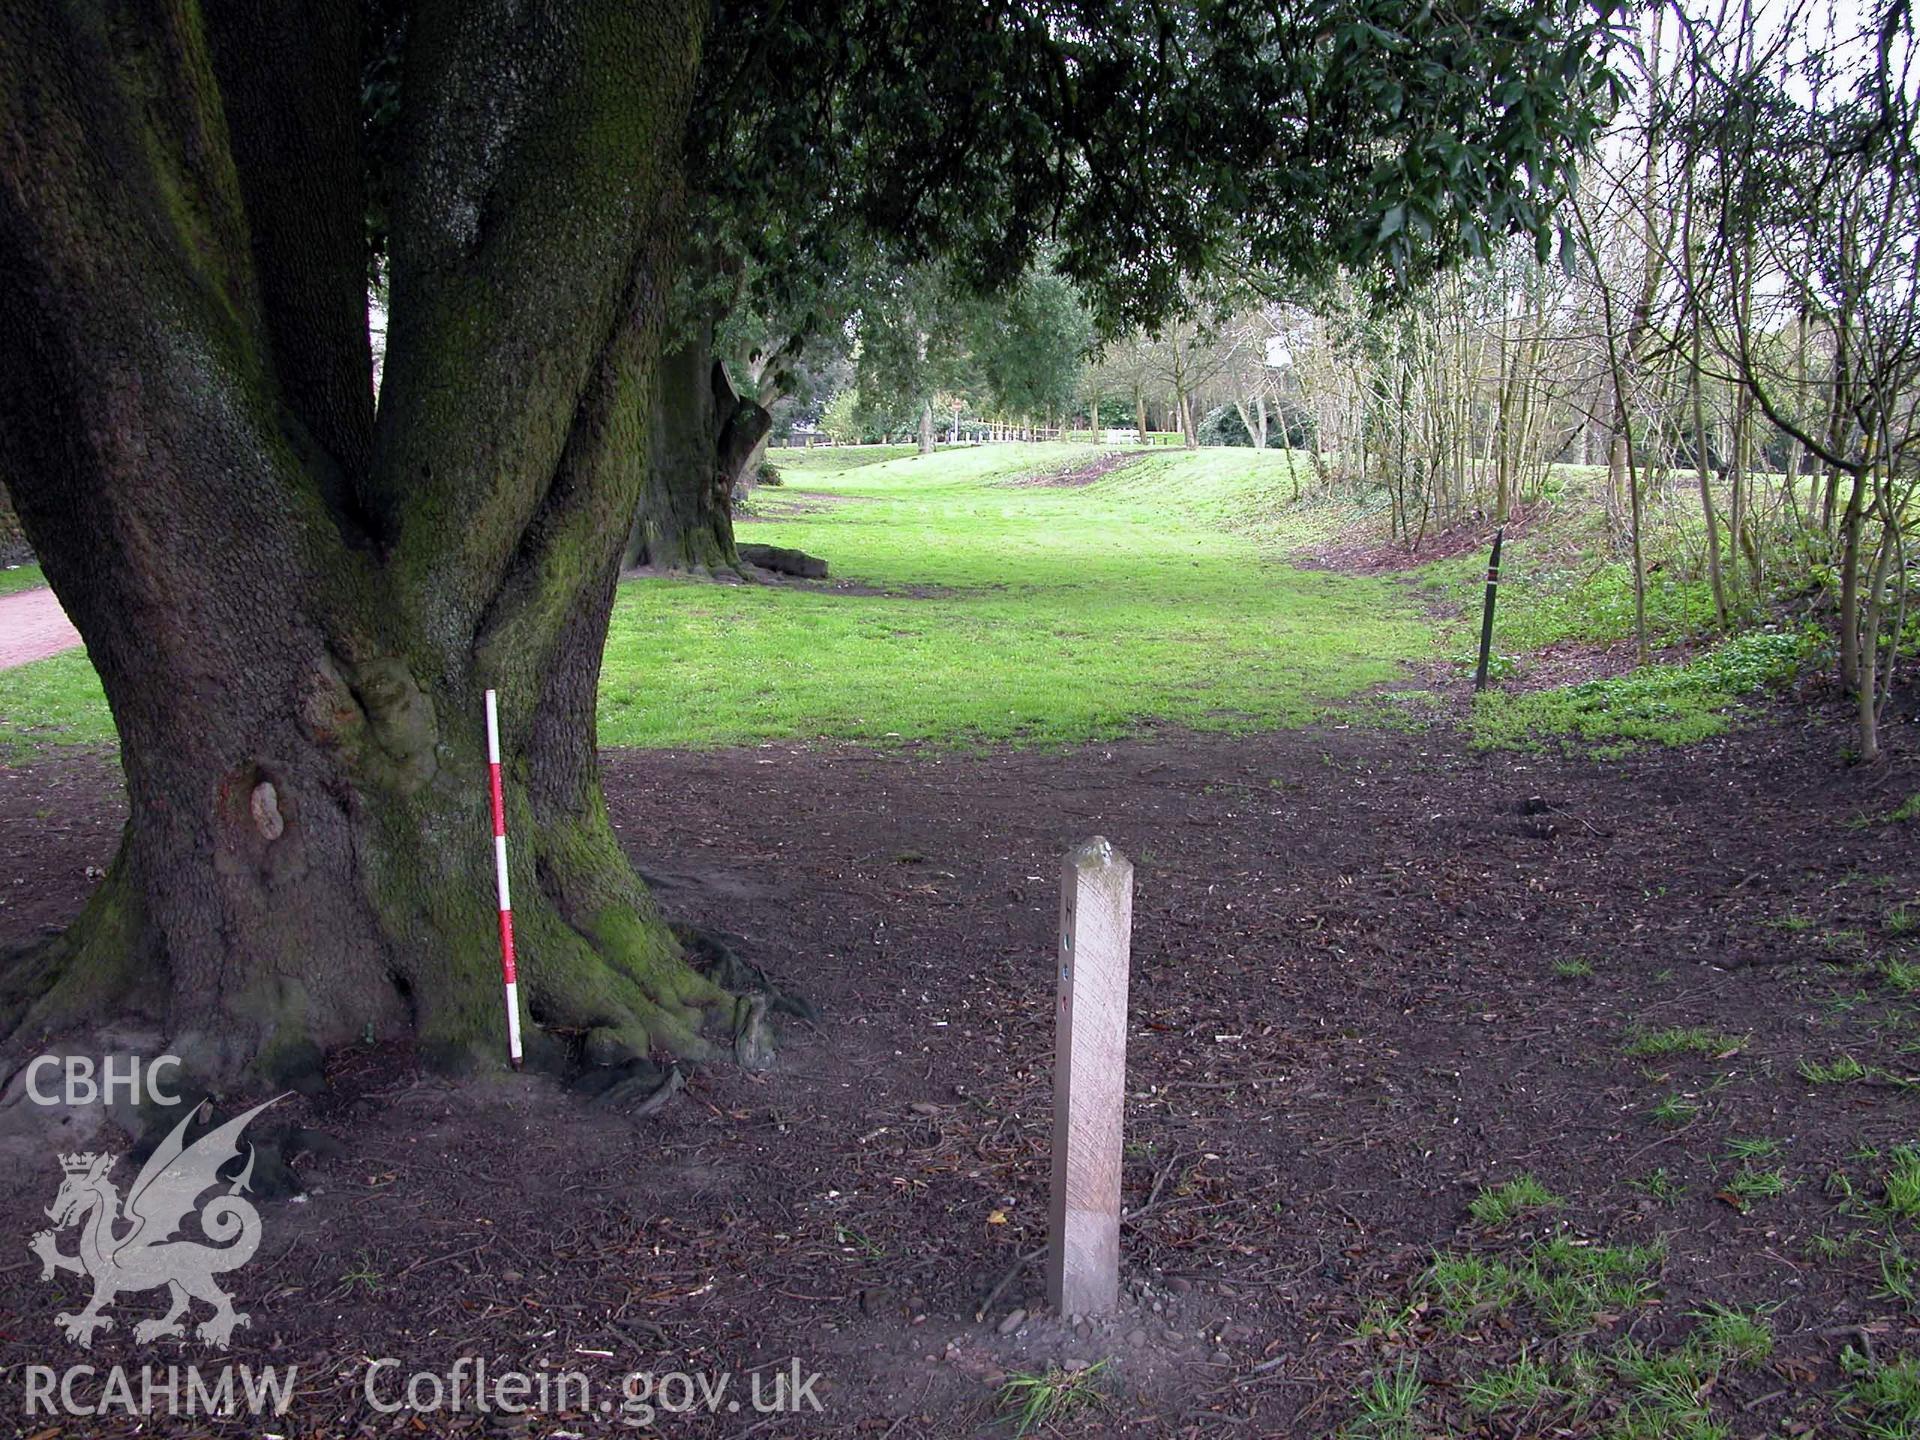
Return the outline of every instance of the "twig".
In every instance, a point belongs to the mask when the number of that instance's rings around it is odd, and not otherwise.
[[[976,1323],[983,1322],[997,1300],[1014,1278],[1030,1263],[1046,1252],[1044,1244],[1021,1254],[990,1290],[976,1311]]]
[[[1683,1137],[1699,1124],[1701,1120],[1697,1118],[1669,1135],[1660,1137],[1635,1151],[1620,1164],[1622,1169],[1634,1163],[1643,1155],[1660,1146],[1671,1143]]]
[[[458,1259],[481,1252],[492,1243],[488,1240],[460,1251],[440,1255],[416,1261],[393,1277],[397,1281],[434,1265]]]
[[[1149,1194],[1147,1202],[1139,1208],[1129,1211],[1122,1219],[1122,1225],[1131,1226],[1155,1209],[1158,1203],[1158,1198],[1166,1180],[1178,1163],[1181,1157],[1176,1156],[1165,1165],[1157,1176]]]

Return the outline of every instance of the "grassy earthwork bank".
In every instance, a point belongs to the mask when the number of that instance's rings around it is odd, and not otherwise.
[[[1434,632],[1413,593],[1390,580],[1297,569],[1281,561],[1286,532],[1249,533],[1245,522],[1285,492],[1284,462],[1245,451],[1159,452],[1090,487],[1029,484],[1036,474],[1068,468],[1096,452],[1057,444],[954,449],[923,460],[901,447],[775,452],[789,483],[759,491],[739,538],[803,548],[830,560],[830,584],[733,585],[650,577],[621,585],[602,673],[601,739],[605,745],[684,748],[778,740],[1066,742],[1134,734],[1155,723],[1216,731],[1305,724],[1361,692],[1405,677],[1406,664],[1432,655]],[[75,653],[0,673],[0,744],[112,743],[111,721],[85,656]]]
[[[1745,695],[1785,677],[1812,657],[1802,633],[1760,630],[1718,648],[1704,638],[1711,609],[1694,563],[1683,495],[1655,541],[1663,558],[1648,596],[1653,639],[1673,663],[1488,694],[1463,711],[1440,702],[1471,664],[1483,555],[1480,549],[1399,571],[1303,565],[1300,554],[1371,523],[1349,504],[1292,502],[1295,478],[1284,454],[1240,449],[1154,450],[1090,484],[1049,483],[1097,455],[1087,447],[1051,444],[961,447],[921,458],[908,446],[773,451],[785,484],[760,488],[739,525],[740,539],[801,548],[830,561],[832,581],[733,586],[653,576],[621,585],[602,671],[601,742],[614,747],[691,748],[784,741],[1056,744],[1115,738],[1162,726],[1229,732],[1301,726],[1338,712],[1344,721],[1425,724],[1454,713],[1478,746],[1679,743],[1723,731]],[[1632,634],[1631,572],[1607,540],[1592,473],[1569,468],[1556,476],[1547,505],[1509,544],[1495,665],[1497,679],[1526,671],[1532,654],[1617,650]],[[0,748],[113,743],[111,720],[85,655],[73,653],[0,673]]]
[[[650,581],[624,587],[609,637],[601,716],[601,739],[611,745],[674,746],[794,739],[1062,742],[1122,736],[1157,722],[1217,731],[1299,725],[1349,696],[1404,676],[1403,663],[1429,655],[1433,633],[1410,593],[1386,580],[1301,570],[1281,562],[1273,545],[1231,526],[1284,481],[1282,461],[1243,450],[1153,454],[1089,487],[1033,484],[1034,474],[1081,464],[1095,452],[1067,446],[976,447],[831,471],[803,451],[785,486],[760,490],[739,537],[800,548],[830,561],[832,589]],[[668,694],[656,681],[663,673],[684,677]]]

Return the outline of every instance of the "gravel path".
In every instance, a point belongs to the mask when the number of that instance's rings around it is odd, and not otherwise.
[[[38,588],[0,597],[0,669],[10,668],[55,655],[80,645],[81,637],[67,617],[51,588]]]

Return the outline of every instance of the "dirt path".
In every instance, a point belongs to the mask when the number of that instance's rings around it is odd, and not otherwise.
[[[55,655],[78,646],[83,642],[51,589],[42,587],[0,597],[0,669],[11,668]]]
[[[1061,1434],[1319,1437],[1342,1427],[1367,1376],[1416,1355],[1431,1381],[1428,1434],[1480,1434],[1457,1385],[1491,1360],[1562,1353],[1523,1308],[1443,1331],[1407,1299],[1439,1247],[1501,1256],[1547,1232],[1584,1246],[1665,1243],[1655,1303],[1596,1318],[1580,1343],[1674,1346],[1709,1302],[1772,1310],[1774,1356],[1722,1378],[1711,1397],[1731,1436],[1833,1433],[1843,1345],[1914,1348],[1916,1320],[1884,1292],[1886,1251],[1842,1240],[1862,1226],[1829,1177],[1844,1172],[1869,1194],[1867,1153],[1914,1138],[1916,1102],[1901,1084],[1809,1084],[1799,1066],[1841,1055],[1908,1076],[1917,1016],[1878,968],[1920,950],[1898,907],[1920,899],[1915,825],[1885,818],[1920,782],[1913,756],[1874,777],[1834,764],[1839,738],[1797,716],[1719,741],[1619,760],[1468,754],[1448,735],[1342,729],[977,754],[788,748],[606,755],[612,814],[672,914],[738,933],[749,953],[820,1003],[821,1028],[789,1027],[770,1077],[709,1068],[659,1116],[632,1123],[532,1077],[445,1082],[381,1046],[338,1056],[328,1093],[287,1103],[332,1154],[298,1161],[307,1200],[265,1206],[265,1248],[234,1285],[253,1321],[225,1360],[301,1366],[301,1400],[277,1433],[306,1436],[626,1434],[602,1412],[513,1429],[475,1412],[411,1420],[369,1406],[366,1356],[399,1358],[398,1377],[480,1355],[492,1370],[580,1369],[607,1395],[628,1371],[745,1373],[799,1356],[825,1412],[763,1431],[900,1440],[994,1434],[994,1388],[1007,1374],[1105,1358],[1107,1402]],[[1138,864],[1129,1096],[1123,1315],[1073,1328],[1031,1313],[1039,1275],[1016,1264],[1045,1234],[1052,937],[1060,853],[1100,831]],[[0,950],[72,915],[111,851],[121,812],[112,760],[64,755],[0,771]],[[83,1358],[55,1336],[52,1312],[72,1307],[25,1254],[60,1175],[48,1144],[42,1159],[0,1171],[0,1376],[31,1366],[217,1360],[198,1348],[150,1356],[128,1336],[152,1297],[127,1298],[121,1324]],[[1466,1208],[1480,1187],[1532,1172],[1568,1203],[1515,1234],[1476,1226]],[[1734,1138],[1775,1142],[1786,1189],[1742,1208],[1726,1198]],[[1706,1055],[1634,1060],[1623,1049],[1643,1027],[1702,1027],[1729,1038]],[[759,1418],[674,1416],[661,1435],[744,1435]],[[1698,1107],[1682,1126],[1650,1115],[1672,1093]],[[181,1420],[140,1434],[258,1434]],[[1607,1434],[1605,1402],[1564,1436]],[[118,1415],[93,1421],[89,1437],[135,1433]],[[975,1308],[1011,1272],[983,1323]]]

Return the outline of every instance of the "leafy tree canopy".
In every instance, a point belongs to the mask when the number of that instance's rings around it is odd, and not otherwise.
[[[1511,231],[1551,246],[1554,208],[1573,182],[1573,160],[1619,97],[1605,58],[1615,34],[1616,0],[1470,0],[1448,8],[1399,0],[1044,0],[1040,3],[792,0],[777,6],[717,0],[689,132],[693,235],[707,274],[803,329],[818,326],[816,278],[846,270],[863,246],[882,241],[907,262],[948,261],[954,282],[983,291],[1006,285],[1051,245],[1056,270],[1081,288],[1103,333],[1155,324],[1181,308],[1184,289],[1229,254],[1260,267],[1306,278],[1384,260],[1408,277]]]

